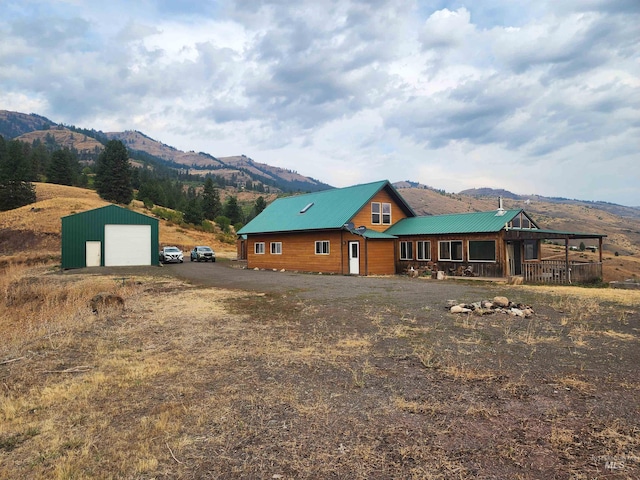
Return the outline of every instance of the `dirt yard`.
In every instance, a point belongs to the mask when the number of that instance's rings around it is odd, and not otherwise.
[[[640,478],[640,292],[592,289],[509,286],[466,281],[442,281],[396,277],[367,278],[242,270],[225,260],[214,264],[187,264],[143,269],[90,270],[61,273],[40,266],[5,271],[2,277],[0,368],[0,478],[99,478],[392,479],[548,479]],[[534,316],[450,314],[446,307],[448,300],[470,303],[501,295],[534,308]],[[122,296],[126,310],[113,309],[93,314],[88,301],[100,290]]]

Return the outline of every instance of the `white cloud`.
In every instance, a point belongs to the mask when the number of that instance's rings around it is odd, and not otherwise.
[[[149,0],[131,3],[120,0],[88,5],[84,2],[43,0],[7,1],[0,19],[0,108],[38,113],[56,121],[105,130],[136,129],[180,149],[202,151],[218,156],[245,154],[257,160],[288,168],[338,186],[384,178],[394,181],[409,179],[451,191],[487,186],[525,192],[640,205],[637,138],[640,121],[640,8],[635,0],[543,2],[493,0],[461,6],[456,2],[420,2],[416,0],[338,1],[228,1],[216,2]],[[570,173],[572,182],[558,181]]]

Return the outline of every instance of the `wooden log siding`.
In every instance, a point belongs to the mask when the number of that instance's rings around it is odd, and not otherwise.
[[[573,262],[569,262],[569,275],[567,275],[566,266],[566,262],[561,260],[543,260],[539,262],[527,262],[522,264],[522,272],[524,283],[566,284],[571,283],[591,283],[601,281],[602,277],[602,263],[598,262],[587,263]]]
[[[388,229],[391,225],[406,217],[405,213],[403,211],[393,199],[386,190],[381,190],[351,219],[355,227],[363,226],[376,231],[383,232]],[[387,203],[391,203],[391,224],[379,224],[372,224],[371,202]]]
[[[342,258],[343,253],[347,247],[342,245],[342,236],[351,236],[348,232],[332,231],[304,232],[284,234],[260,235],[250,236],[247,242],[247,268],[253,268],[316,272],[333,273],[342,273],[344,267],[348,270],[348,264],[343,265]],[[315,254],[315,241],[329,241],[330,255]],[[270,242],[282,242],[282,254],[271,254]],[[259,242],[265,242],[265,254],[255,254],[255,244]]]
[[[364,243],[364,249],[361,253],[361,265],[363,265],[363,259],[366,266],[366,275],[393,275],[396,271],[395,264],[394,245],[395,241],[392,239],[366,239]],[[362,241],[361,246],[362,249]]]

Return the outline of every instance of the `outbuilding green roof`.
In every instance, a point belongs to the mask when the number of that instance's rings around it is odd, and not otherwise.
[[[371,183],[342,188],[338,188],[277,199],[265,208],[258,216],[237,232],[239,235],[299,231],[304,231],[341,228],[346,224],[381,190],[386,188],[407,215],[415,216],[412,209],[388,181],[385,180]]]
[[[440,215],[405,218],[387,229],[385,233],[398,236],[407,235],[426,235],[476,233],[498,232],[517,215],[521,212],[520,208],[515,210],[497,210],[485,212],[476,212]]]

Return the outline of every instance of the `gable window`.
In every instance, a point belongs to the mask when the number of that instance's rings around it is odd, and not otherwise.
[[[391,224],[391,204],[389,203],[382,203],[382,224],[389,225]]]
[[[417,260],[431,260],[431,248],[430,241],[417,241]]]
[[[282,254],[282,242],[271,242],[270,245],[270,250],[271,254],[278,254],[276,255]]]
[[[462,241],[439,241],[439,260],[459,261],[463,261],[463,250]]]
[[[538,242],[535,240],[525,240],[524,243],[524,260],[538,260]]]
[[[413,258],[413,242],[409,241],[400,241],[400,260],[412,260]]]
[[[496,244],[494,240],[482,241],[478,241],[470,240],[468,246],[468,257],[469,261],[487,261],[496,262]]]
[[[371,223],[374,224],[380,224],[381,222],[381,204],[378,202],[372,202],[371,205]]]
[[[265,243],[263,242],[256,242],[254,245],[254,253],[257,254],[264,254],[265,252]]]
[[[318,255],[329,255],[330,251],[330,242],[328,241],[316,241],[315,244],[315,254]]]

